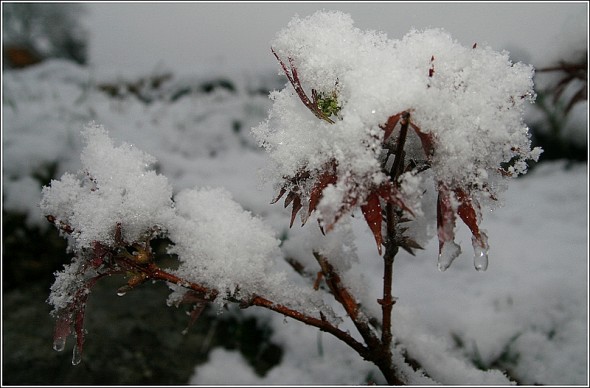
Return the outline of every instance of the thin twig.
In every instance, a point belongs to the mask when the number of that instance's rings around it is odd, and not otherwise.
[[[370,349],[378,349],[380,346],[379,340],[369,325],[369,319],[362,313],[356,300],[353,296],[342,283],[340,277],[326,257],[314,251],[314,256],[320,265],[323,276],[331,292],[335,298],[343,307],[353,322],[355,326],[367,344]]]
[[[333,335],[347,344],[356,351],[359,355],[365,359],[370,359],[369,349],[355,339],[346,332],[341,330],[328,321],[322,313],[320,313],[320,318],[316,318],[303,313],[280,304],[275,303],[261,296],[255,296],[247,300],[242,299],[237,301],[242,309],[251,306],[256,306],[263,307],[317,328]],[[142,273],[150,280],[159,280],[175,284],[198,293],[203,300],[211,302],[215,300],[219,295],[218,291],[187,280],[183,279],[160,268],[156,264],[152,263],[146,266],[139,265],[134,263],[128,259],[121,259],[125,264]]]

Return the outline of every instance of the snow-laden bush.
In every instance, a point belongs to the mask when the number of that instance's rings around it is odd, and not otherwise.
[[[473,232],[477,269],[487,268],[487,236],[479,228],[479,205],[496,201],[505,188],[504,177],[521,175],[527,171],[526,159],[538,160],[540,149],[531,150],[528,129],[522,120],[525,104],[534,100],[532,66],[510,62],[507,52],[499,53],[488,47],[463,47],[442,30],[411,31],[402,40],[391,40],[379,33],[355,29],[351,17],[337,12],[321,12],[304,19],[295,18],[273,43],[273,49],[292,85],[271,95],[274,104],[267,121],[253,130],[258,142],[268,150],[273,163],[268,176],[272,181],[284,181],[280,188],[296,197],[293,215],[297,212],[301,198],[307,199],[303,219],[317,207],[327,229],[355,204],[364,206],[365,217],[381,213],[378,196],[414,213],[421,212],[420,200],[423,193],[438,191],[438,234],[440,242],[440,269],[446,269],[461,250],[453,241],[454,213],[458,214]],[[381,225],[368,220],[381,250]],[[429,236],[421,232],[409,248],[424,244]],[[429,213],[419,219],[434,219]],[[311,89],[311,98],[305,93]]]
[[[284,89],[271,94],[273,105],[267,120],[252,130],[257,141],[268,151],[271,161],[265,176],[279,191],[274,203],[286,194],[285,207],[292,205],[291,226],[300,211],[303,224],[314,215],[326,237],[308,243],[308,253],[320,270],[309,284],[295,279],[283,269],[278,242],[272,230],[235,203],[225,189],[199,188],[185,190],[174,196],[166,178],[153,170],[154,158],[128,144],[115,146],[102,126],[91,124],[82,132],[86,145],[82,155],[83,169],[76,174],[67,174],[43,189],[42,212],[66,237],[75,256],[71,264],[58,274],[49,299],[58,321],[55,336],[55,349],[63,350],[66,337],[75,332],[74,363],[79,363],[84,340],[84,307],[91,287],[102,277],[120,273],[128,275],[128,283],[118,290],[122,294],[149,280],[167,281],[173,291],[169,304],[192,303],[194,319],[208,302],[237,303],[242,307],[258,306],[277,312],[334,335],[380,369],[389,384],[409,383],[412,373],[391,333],[393,260],[401,247],[412,254],[436,234],[439,241],[439,269],[446,270],[461,251],[454,240],[456,216],[462,219],[473,235],[475,269],[486,270],[488,263],[488,237],[480,227],[481,207],[495,203],[505,189],[505,180],[527,172],[526,160],[537,160],[541,150],[531,150],[528,129],[522,119],[524,105],[534,100],[531,66],[510,62],[507,53],[498,53],[487,47],[463,47],[442,30],[412,31],[399,41],[380,34],[355,28],[350,16],[337,12],[319,12],[307,18],[295,18],[274,40],[272,49],[289,81]],[[347,242],[347,216],[359,207],[383,257],[383,295],[378,301],[382,319],[374,317],[375,308],[361,304],[362,277],[345,274],[352,260],[358,260],[353,246]],[[170,252],[178,256],[178,269],[164,269],[156,263],[149,241],[163,235],[171,241]],[[357,327],[359,338],[340,326],[346,316]],[[344,312],[336,313],[323,299],[331,294]],[[295,257],[288,262],[304,276],[310,272]]]

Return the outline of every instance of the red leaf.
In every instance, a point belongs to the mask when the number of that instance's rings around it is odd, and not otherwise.
[[[375,192],[372,192],[368,197],[366,203],[360,207],[362,211],[366,221],[374,236],[377,244],[379,254],[382,255],[382,244],[383,240],[381,231],[382,227],[382,218],[381,207],[379,199],[379,195]]]
[[[274,204],[285,194],[286,190],[283,186],[280,191],[278,195],[271,201],[271,204]]]
[[[399,120],[401,117],[401,113],[392,116],[388,118],[386,124],[380,126],[384,131],[385,132],[383,140],[383,142],[386,142],[392,133]]]
[[[96,269],[100,267],[103,263],[106,256],[110,253],[110,249],[106,246],[98,241],[93,241],[93,254],[90,260],[90,265]]]
[[[459,206],[457,212],[460,217],[463,221],[470,229],[474,238],[479,242],[482,247],[486,245],[480,232],[478,224],[477,214],[474,208],[473,201],[465,191],[460,188],[456,188],[454,192],[459,202]]]
[[[291,68],[290,73],[285,63],[281,60],[272,47],[271,50],[274,55],[279,62],[285,74],[303,103],[315,116],[332,124],[335,122],[325,115],[318,107],[318,106],[310,101],[308,96],[305,93],[298,76],[297,70],[291,57],[288,57],[289,64]]]
[[[287,208],[289,205],[294,199],[294,198],[298,197],[298,196],[297,192],[293,191],[290,191],[287,195],[284,202],[284,208]]]
[[[188,326],[183,330],[182,334],[186,334],[190,328],[194,325],[197,320],[201,315],[207,305],[206,303],[202,302],[197,302],[193,307],[189,315],[190,316]]]
[[[414,124],[410,122],[410,126],[414,129],[416,133],[419,137],[424,151],[427,157],[430,158],[434,153],[434,145],[435,141],[434,136],[430,133],[426,133],[422,132],[420,128]]]
[[[293,200],[292,214],[291,217],[290,226],[291,228],[293,224],[296,216],[299,211],[302,207],[301,199],[299,195],[296,195]]]
[[[377,192],[381,198],[391,203],[408,212],[413,216],[415,215],[411,209],[405,204],[399,192],[392,183],[393,182],[387,181],[389,182],[384,183],[378,188]]]
[[[358,200],[358,193],[353,189],[355,188],[350,188],[344,195],[342,201],[341,207],[337,212],[334,218],[330,224],[326,226],[326,232],[330,232],[341,217],[349,212],[356,204]]]
[[[316,183],[312,189],[310,195],[309,204],[309,208],[307,217],[309,217],[316,208],[321,198],[324,189],[331,184],[335,184],[337,181],[337,177],[335,172],[329,171],[325,171],[318,179]]]

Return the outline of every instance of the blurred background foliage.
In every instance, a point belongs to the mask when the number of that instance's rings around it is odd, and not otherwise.
[[[167,288],[163,285],[141,287],[121,299],[113,292],[124,283],[124,279],[109,279],[96,285],[88,307],[87,329],[90,333],[82,365],[71,367],[69,351],[58,353],[52,350],[53,319],[49,315],[50,307],[45,302],[56,272],[69,262],[65,242],[53,228],[39,227],[27,222],[28,214],[2,208],[3,384],[17,385],[90,384],[170,384],[186,382],[193,373],[195,365],[206,361],[209,351],[219,346],[240,351],[259,375],[263,375],[281,360],[282,349],[271,341],[270,328],[258,319],[246,316],[237,309],[222,315],[208,309],[186,335],[180,334],[189,322],[184,310],[166,307]],[[565,159],[572,163],[587,162],[587,52],[579,58],[564,58],[550,67],[536,70],[536,81],[541,80],[536,102],[532,107],[528,118],[533,145],[545,149],[539,161]],[[84,27],[84,8],[82,4],[18,3],[3,3],[3,72],[16,72],[31,66],[37,66],[52,58],[60,58],[82,65],[87,63],[88,35]],[[229,93],[238,93],[231,79],[215,77],[192,85],[170,85],[171,73],[143,76],[133,80],[100,83],[92,86],[114,99],[136,99],[145,104],[164,99],[172,104],[187,95],[223,90]],[[57,164],[48,164],[32,174],[40,188],[57,178]],[[249,93],[266,95],[281,84],[274,78],[270,78]],[[247,136],[247,130],[240,121],[233,121],[227,130],[238,136]],[[11,124],[3,122],[3,131]],[[4,107],[12,102],[3,100]],[[252,145],[242,139],[244,146]]]
[[[2,8],[4,66],[10,68],[21,68],[33,65],[49,58],[63,58],[82,65],[87,63],[87,54],[88,34],[83,24],[85,9],[83,4],[69,3],[3,3]]]

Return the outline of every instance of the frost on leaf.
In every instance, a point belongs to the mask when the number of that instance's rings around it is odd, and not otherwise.
[[[273,106],[266,121],[253,129],[253,134],[268,152],[271,161],[266,176],[277,184],[278,198],[287,193],[286,205],[293,204],[291,225],[300,209],[306,209],[303,222],[315,211],[322,227],[327,233],[340,218],[360,207],[380,251],[385,238],[379,215],[389,203],[402,213],[401,218],[416,216],[429,217],[436,222],[439,241],[440,268],[447,268],[461,250],[454,240],[455,218],[459,217],[472,233],[476,268],[481,271],[487,267],[488,236],[480,229],[480,205],[493,205],[505,188],[501,181],[527,172],[527,160],[536,161],[542,151],[538,148],[531,150],[528,129],[523,120],[525,104],[534,101],[533,68],[529,65],[511,62],[507,52],[497,52],[488,47],[463,47],[442,29],[413,30],[400,39],[391,39],[381,33],[356,29],[350,15],[335,11],[319,11],[306,18],[295,17],[272,41],[272,51],[288,81],[283,90],[272,93]],[[409,172],[419,180],[430,180],[430,190],[438,191],[437,206],[425,206],[439,210],[435,214],[421,213],[419,203],[421,194],[400,189],[402,175]],[[415,228],[404,229],[407,248],[421,245],[411,233]],[[426,188],[425,182],[414,187]]]

